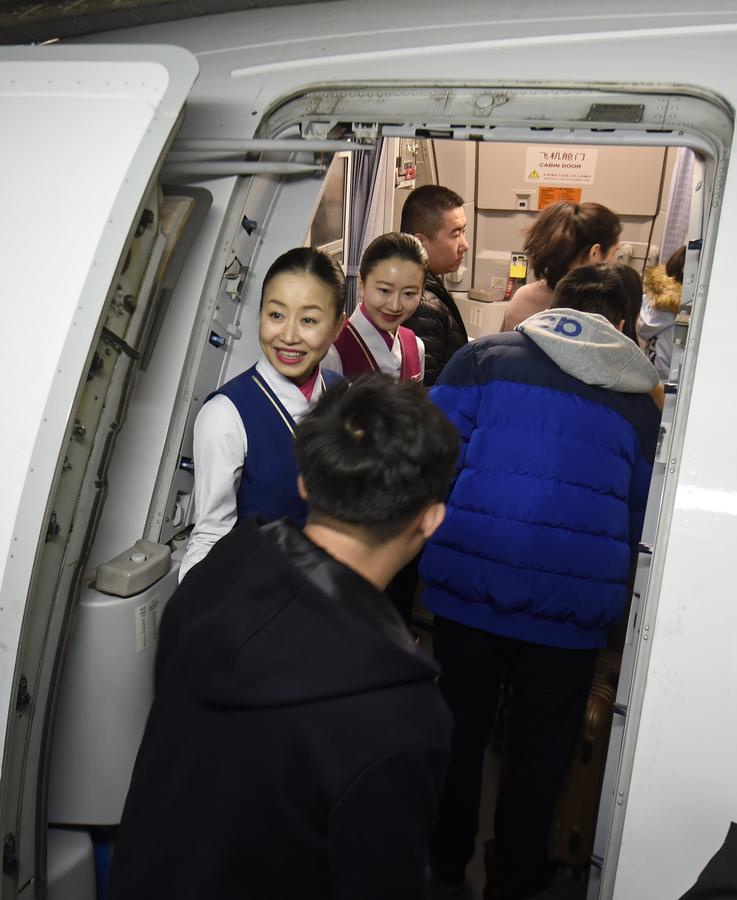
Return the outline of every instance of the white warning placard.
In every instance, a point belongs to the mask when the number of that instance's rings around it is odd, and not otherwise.
[[[594,180],[598,150],[587,146],[527,146],[525,172],[526,183],[545,184],[592,184]]]

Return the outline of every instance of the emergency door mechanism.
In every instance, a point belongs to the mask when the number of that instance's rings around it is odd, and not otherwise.
[[[248,268],[243,266],[238,258],[234,257],[232,261],[226,268],[224,274],[224,291],[234,302],[238,302],[245,280]]]

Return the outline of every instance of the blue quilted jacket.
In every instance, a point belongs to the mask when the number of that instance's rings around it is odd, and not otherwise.
[[[458,351],[429,395],[461,431],[462,445],[457,475],[449,497],[446,519],[426,549],[419,571],[427,586],[423,601],[428,609],[451,620],[500,635],[563,648],[593,648],[606,644],[607,628],[621,616],[626,603],[632,552],[640,537],[659,424],[659,409],[647,393],[622,392],[638,390],[638,372],[646,372],[641,392],[658,381],[654,370],[631,341],[621,351],[638,355],[629,360],[617,355],[616,341],[608,334],[610,358],[600,365],[605,370],[614,354],[619,370],[616,390],[581,381],[581,370],[597,372],[595,342],[586,341],[551,358],[546,343],[516,332],[480,339]],[[622,370],[631,382],[622,388]],[[564,331],[553,317],[556,332]]]

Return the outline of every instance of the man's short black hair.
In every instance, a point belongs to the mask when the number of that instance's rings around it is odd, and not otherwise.
[[[343,382],[327,390],[296,429],[295,450],[298,463],[307,491],[311,519],[363,528],[377,543],[399,535],[414,515],[433,503],[444,500],[454,471],[459,449],[458,432],[442,412],[428,399],[422,387],[411,383],[397,383],[384,373],[359,376],[351,383]]]
[[[615,266],[604,264],[576,267],[557,283],[551,308],[568,308],[588,313],[597,313],[603,316],[616,326],[627,317],[627,297],[621,277]]]
[[[463,206],[464,202],[463,198],[451,189],[438,185],[424,185],[415,189],[409,194],[402,211],[400,231],[409,234],[422,234],[432,239],[443,224],[443,216],[445,212],[451,211]]]

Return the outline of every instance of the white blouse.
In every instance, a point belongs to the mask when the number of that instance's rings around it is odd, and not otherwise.
[[[247,436],[241,416],[232,401],[219,393],[202,406],[195,420],[193,453],[195,470],[194,499],[195,521],[179,571],[180,582],[188,570],[207,555],[212,546],[233,528],[237,520],[237,494],[247,453]],[[262,353],[256,365],[257,370],[297,424],[324,391],[323,379],[318,377],[309,402],[298,386],[279,373]]]

